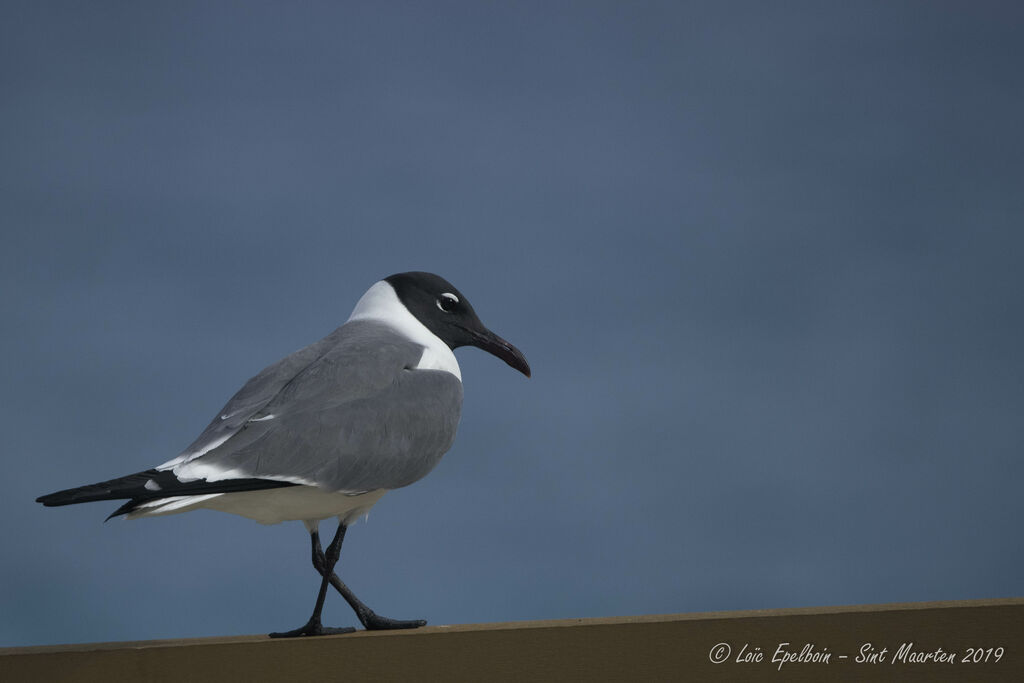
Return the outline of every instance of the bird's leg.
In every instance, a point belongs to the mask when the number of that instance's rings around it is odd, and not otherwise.
[[[339,556],[346,529],[345,525],[340,525],[325,554],[320,547],[319,535],[316,531],[312,531],[314,566],[319,562],[318,572],[323,576],[314,610],[308,622],[304,626],[291,631],[270,633],[269,637],[276,638],[340,634],[353,632],[355,629],[351,627],[335,628],[321,626],[321,613],[325,601],[327,588],[329,580]]]
[[[321,547],[318,531],[311,531],[313,551],[312,559],[314,567],[342,596],[355,612],[359,620],[367,630],[385,630],[417,628],[426,625],[426,620],[398,620],[379,616],[357,598],[347,586],[333,571],[333,564],[331,569],[327,570],[327,560]]]

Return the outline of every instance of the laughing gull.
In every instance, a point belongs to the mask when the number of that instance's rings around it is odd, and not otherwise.
[[[521,351],[483,326],[467,299],[445,279],[423,271],[392,275],[373,285],[360,299],[348,321],[325,338],[276,362],[245,383],[183,454],[155,468],[108,481],[49,494],[36,499],[48,507],[103,500],[128,500],[107,518],[122,515],[129,519],[208,509],[234,513],[268,525],[290,520],[302,521],[311,535],[313,566],[322,578],[314,610],[305,626],[270,637],[306,636],[352,632],[354,628],[324,628],[320,617],[329,584],[339,591],[367,630],[413,628],[426,624],[424,620],[397,620],[379,616],[362,603],[334,572],[347,527],[374,505],[385,492],[411,484],[428,474],[454,442],[463,393],[460,369],[452,350],[469,344],[489,352],[529,377],[530,368]],[[337,532],[324,553],[319,536],[319,521],[337,516]]]

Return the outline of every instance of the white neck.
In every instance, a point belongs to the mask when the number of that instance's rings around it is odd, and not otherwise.
[[[357,303],[347,322],[362,320],[371,320],[384,323],[408,339],[424,347],[423,354],[416,368],[448,371],[461,381],[461,372],[457,361],[450,348],[419,321],[401,302],[391,284],[382,280],[370,287]]]

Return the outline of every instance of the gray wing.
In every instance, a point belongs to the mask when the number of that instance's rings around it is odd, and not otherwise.
[[[347,324],[328,337],[272,366],[249,382],[225,407],[226,423],[241,420],[230,411],[234,404],[247,415],[220,444],[173,466],[176,477],[190,479],[264,478],[305,483],[336,491],[359,491],[406,486],[429,473],[453,442],[460,414],[462,395],[462,381],[445,371],[413,369],[422,355],[422,346],[400,339],[380,322],[362,321]],[[206,438],[223,439],[217,416],[204,433]],[[195,445],[199,450],[211,444],[201,436]]]
[[[276,396],[286,384],[304,369],[323,355],[342,336],[342,328],[338,328],[328,336],[289,355],[264,369],[246,382],[240,390],[233,395],[198,437],[177,457],[161,465],[158,469],[165,470],[189,461],[219,445],[236,433],[260,410]]]

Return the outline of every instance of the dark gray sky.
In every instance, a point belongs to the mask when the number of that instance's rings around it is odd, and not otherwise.
[[[535,370],[530,381],[477,350],[460,351],[467,397],[457,444],[428,479],[389,495],[348,535],[340,572],[367,603],[385,615],[447,623],[1012,596],[1024,593],[1020,536],[1024,389],[1022,233],[1024,210],[1024,15],[1018,3],[549,3],[6,3],[0,11],[0,179],[3,462],[0,645],[261,633],[298,626],[308,616],[317,588],[301,524],[270,527],[216,512],[101,524],[115,503],[45,510],[35,496],[148,468],[179,454],[244,379],[341,324],[367,286],[393,272],[421,268],[442,274],[468,295],[487,324],[522,348]],[[355,623],[339,598],[330,597],[326,622]]]

